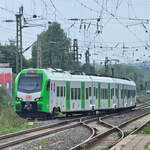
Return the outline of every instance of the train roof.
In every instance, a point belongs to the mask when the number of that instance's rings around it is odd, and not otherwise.
[[[100,76],[94,76],[90,75],[92,76],[86,75],[72,75],[70,72],[61,70],[61,69],[50,68],[46,69],[34,69],[30,68],[32,69],[25,69],[26,71],[35,70],[39,71],[39,70],[43,72],[52,80],[69,81],[67,80],[74,81],[84,81],[88,82],[88,81],[90,82],[92,80],[96,82],[109,83],[116,83],[120,84],[131,85],[135,86],[135,82],[130,80],[117,78],[108,77]]]

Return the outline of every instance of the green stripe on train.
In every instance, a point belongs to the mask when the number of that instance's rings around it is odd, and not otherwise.
[[[102,107],[101,106],[101,98],[100,100],[101,96],[101,89],[100,91],[101,87],[101,85],[102,84],[98,83],[98,108]]]
[[[70,82],[68,80],[66,83],[66,110],[70,110]]]
[[[85,109],[85,83],[83,82],[81,82],[81,87],[82,91],[81,94],[82,92],[81,103],[81,108],[84,109]]]
[[[110,83],[108,83],[108,107],[110,107]]]

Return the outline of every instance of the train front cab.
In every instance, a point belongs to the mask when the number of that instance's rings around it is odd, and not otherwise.
[[[24,70],[17,76],[16,80],[15,89],[15,110],[18,114],[41,113],[45,112],[48,113],[49,111],[49,91],[47,88],[47,87],[50,82],[51,81],[47,79],[46,74],[41,70]]]

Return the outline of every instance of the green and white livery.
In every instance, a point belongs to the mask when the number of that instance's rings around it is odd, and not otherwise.
[[[36,114],[40,113],[55,114],[61,112],[69,114],[76,113],[83,113],[101,111],[107,111],[119,109],[132,108],[136,106],[136,86],[134,82],[129,80],[108,77],[104,77],[83,75],[73,75],[66,71],[62,71],[61,69],[54,69],[50,68],[48,69],[26,69],[20,72],[17,77],[15,83],[15,111],[18,113],[36,113]]]

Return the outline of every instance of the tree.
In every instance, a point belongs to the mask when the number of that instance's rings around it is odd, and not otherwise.
[[[9,40],[9,44],[5,44],[5,45],[0,44],[0,63],[9,63],[11,68],[12,68],[13,72],[16,72],[16,49],[17,49],[15,45],[15,41],[13,40]],[[24,56],[23,59],[23,68],[27,68],[28,66],[27,62]]]
[[[141,87],[139,86],[144,83],[144,75],[143,75],[141,70],[134,66],[129,66],[121,64],[114,64],[116,65],[111,65],[113,66],[109,68],[114,68],[114,71],[115,77],[125,78],[133,80],[136,84],[137,86],[137,91],[140,91]],[[105,74],[104,70],[105,70],[103,66],[98,72],[98,73],[103,74]],[[109,69],[109,75],[111,75],[111,71]]]
[[[72,66],[74,62],[73,61],[73,57],[72,53],[69,52],[70,46],[70,39],[68,38],[67,37],[65,33],[61,28],[60,24],[54,22],[50,24],[47,31],[43,32],[40,34],[41,40],[42,58],[42,67],[45,68],[52,67],[57,68],[61,68],[66,70],[71,69]],[[32,48],[32,55],[33,67],[36,67],[37,65],[37,40]]]
[[[86,73],[87,74],[95,74],[95,68],[89,64],[83,64],[80,68],[79,70]]]

